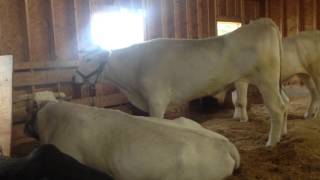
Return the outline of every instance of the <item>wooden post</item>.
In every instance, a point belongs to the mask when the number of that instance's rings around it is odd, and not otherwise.
[[[2,154],[6,156],[10,156],[11,148],[11,141],[12,119],[12,82],[13,64],[12,59],[13,59],[11,55],[8,55],[4,56],[0,56],[0,110],[0,151],[2,151]]]

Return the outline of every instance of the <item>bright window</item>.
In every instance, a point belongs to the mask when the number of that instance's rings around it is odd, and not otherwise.
[[[241,23],[237,22],[230,22],[218,21],[217,24],[218,36],[226,34],[235,30],[239,28],[240,26],[241,28]]]
[[[120,9],[120,10],[112,12],[97,13],[93,15],[91,22],[91,35],[95,44],[103,48],[108,50],[124,48],[133,44],[143,42],[144,40],[144,15],[143,11],[138,10],[132,11],[125,9]]]

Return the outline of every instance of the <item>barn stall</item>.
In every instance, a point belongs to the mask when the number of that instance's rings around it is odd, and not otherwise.
[[[1,126],[0,130],[2,150],[5,155],[19,155],[27,153],[33,146],[33,139],[26,137],[23,132],[23,128],[27,115],[25,109],[29,99],[33,93],[46,90],[65,93],[68,97],[72,97],[71,102],[94,106],[119,109],[129,113],[141,114],[116,87],[107,82],[80,88],[72,83],[72,77],[82,58],[81,51],[96,44],[94,32],[94,19],[99,20],[98,13],[120,11],[125,9],[141,16],[144,23],[130,25],[144,30],[139,35],[138,41],[159,38],[198,39],[217,35],[223,30],[225,22],[230,26],[248,23],[252,20],[262,17],[270,17],[275,21],[284,37],[295,35],[301,31],[320,29],[320,1],[315,0],[146,0],[11,0],[0,2],[0,55],[12,55],[13,70],[5,61],[1,59],[1,67],[6,67],[4,70],[0,69],[1,81],[8,78],[12,75],[12,86],[8,83],[1,83],[1,109]],[[319,122],[304,120],[303,115],[308,103],[308,94],[298,77],[293,77],[286,88],[292,100],[289,110],[289,133],[275,149],[268,149],[264,147],[268,126],[268,115],[265,110],[260,97],[256,89],[252,88],[249,93],[250,110],[249,108],[250,122],[242,123],[232,119],[232,112],[229,94],[221,108],[212,105],[208,107],[204,99],[197,103],[187,104],[171,110],[166,113],[167,118],[171,118],[183,115],[198,121],[208,128],[216,131],[224,135],[237,145],[242,157],[242,165],[240,169],[231,179],[317,179],[320,175],[320,148],[319,139],[320,131]],[[126,26],[119,26],[122,34],[118,38],[127,37]],[[107,30],[117,24],[107,24],[97,27]],[[122,19],[123,23],[129,23]]]

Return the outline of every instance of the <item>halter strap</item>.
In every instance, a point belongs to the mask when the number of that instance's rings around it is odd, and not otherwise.
[[[102,72],[106,63],[107,63],[107,61],[103,61],[98,67],[96,70],[87,75],[85,75],[77,69],[76,72],[77,74],[81,76],[81,79],[82,77],[84,81],[83,84],[87,83],[91,84],[89,80],[92,76],[97,75],[95,80],[93,84],[91,85],[95,84],[97,84],[95,83],[99,80],[98,79]]]

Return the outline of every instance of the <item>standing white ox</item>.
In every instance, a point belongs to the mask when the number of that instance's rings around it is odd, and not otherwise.
[[[110,81],[120,88],[120,90],[126,94],[130,102],[142,110],[149,112],[151,116],[158,117],[163,117],[168,105],[178,105],[193,99],[207,95],[216,93],[233,83],[241,81],[247,81],[258,86],[272,117],[271,124],[267,146],[274,146],[280,141],[283,129],[285,129],[283,123],[285,106],[281,96],[279,87],[280,73],[281,41],[279,31],[273,21],[269,19],[260,19],[242,27],[235,31],[223,36],[198,40],[158,39],[135,45],[122,49],[113,51],[110,55],[108,52],[92,54],[84,64],[80,65],[74,80],[76,83],[93,82],[101,72],[101,79]]]
[[[150,117],[142,117],[134,116],[115,110],[110,110],[63,102],[56,101],[52,93],[44,92],[35,94],[35,101],[38,108],[35,118],[28,127],[34,126],[39,136],[41,144],[54,144],[58,149],[90,167],[95,168],[110,175],[119,180],[202,180],[223,179],[232,174],[233,170],[239,167],[240,163],[240,156],[235,146],[225,137],[202,127],[197,123],[191,120],[183,118],[179,118],[174,121]]]
[[[281,81],[284,81],[297,74],[303,81],[306,86],[309,90],[311,95],[311,101],[307,110],[305,114],[305,118],[314,119],[318,118],[320,115],[319,111],[320,109],[320,31],[306,31],[294,36],[284,39],[283,44],[283,58],[281,62]],[[243,82],[237,90],[233,92],[233,96],[235,107],[234,118],[240,118],[240,120],[245,122],[248,121],[247,110],[247,91],[248,83]]]

